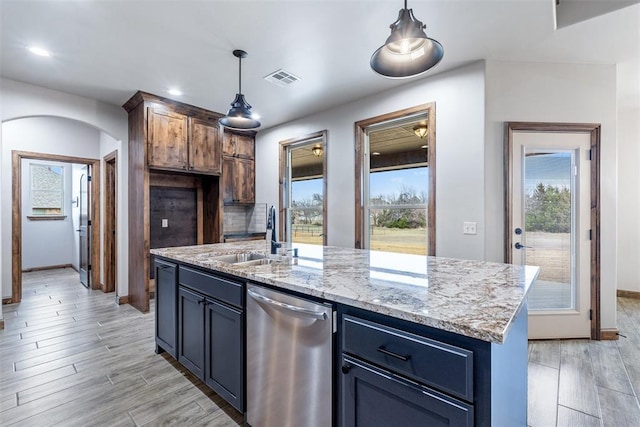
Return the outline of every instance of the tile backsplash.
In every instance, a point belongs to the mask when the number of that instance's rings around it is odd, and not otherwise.
[[[223,233],[226,235],[234,234],[255,233],[261,233],[266,232],[267,210],[266,204],[254,204],[256,205],[244,206],[230,205],[224,206]]]

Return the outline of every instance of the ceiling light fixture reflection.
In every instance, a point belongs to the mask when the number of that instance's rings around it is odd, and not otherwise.
[[[240,50],[234,50],[233,55],[239,59],[239,88],[235,98],[231,104],[232,108],[228,110],[227,115],[220,119],[220,124],[228,128],[244,130],[253,129],[260,127],[260,122],[254,118],[251,110],[251,106],[245,99],[241,89],[241,62],[243,58],[247,57],[247,52]]]
[[[312,150],[311,150],[314,156],[318,157],[322,156],[323,152],[323,150],[322,146],[318,144],[313,147]]]
[[[27,49],[32,53],[39,56],[46,57],[51,57],[51,53],[47,50],[41,47],[35,46],[29,46]]]
[[[443,46],[437,41],[428,37],[423,30],[427,27],[414,17],[412,9],[407,9],[407,0],[404,0],[404,8],[400,10],[397,20],[390,25],[391,33],[384,45],[375,51],[370,60],[370,66],[377,73],[390,78],[402,78],[416,76],[430,69],[440,62],[444,54]]]

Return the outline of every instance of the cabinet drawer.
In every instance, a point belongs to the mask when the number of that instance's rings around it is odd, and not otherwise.
[[[369,361],[418,381],[429,385],[448,393],[469,401],[473,401],[473,355],[471,351],[402,331],[386,326],[351,316],[345,315],[343,319],[343,351]]]
[[[179,270],[179,283],[190,288],[198,291],[208,296],[241,308],[243,307],[243,297],[242,284],[219,277],[207,274],[200,271],[181,266]]]
[[[348,356],[343,356],[342,365],[342,397],[341,424],[345,427],[425,426],[432,427],[474,427],[474,406],[403,378],[390,372]]]

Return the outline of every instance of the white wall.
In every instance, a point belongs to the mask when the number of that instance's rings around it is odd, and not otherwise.
[[[503,174],[504,121],[590,123],[601,123],[601,328],[616,328],[617,240],[617,177],[618,155],[616,125],[616,67],[611,65],[521,63],[487,61],[486,66],[486,144],[485,151],[487,236],[492,236],[485,241],[487,259],[502,261],[503,257]]]
[[[72,217],[72,165],[68,163],[48,162],[36,160],[22,159],[22,270],[33,268],[73,264],[73,245],[75,232]],[[63,168],[63,215],[67,217],[63,220],[33,221],[27,218],[31,215],[30,209],[31,205],[31,181],[30,170],[32,164],[42,165],[59,166]]]
[[[328,158],[327,189],[328,214],[327,221],[328,245],[354,247],[354,199],[355,195],[354,122],[387,113],[435,101],[436,109],[437,192],[436,197],[436,255],[474,259],[484,259],[484,165],[482,161],[484,145],[484,63],[479,63],[429,78],[413,81],[399,88],[387,91],[308,117],[258,133],[256,143],[256,202],[278,205],[278,151],[279,141],[301,136],[324,129],[328,129],[327,154]],[[478,232],[476,236],[462,235],[463,221],[478,222]]]
[[[619,196],[618,213],[618,275],[617,279],[618,289],[640,292],[640,166],[640,110],[627,110],[618,110],[618,192]]]
[[[114,150],[118,150],[118,202],[117,221],[119,226],[118,233],[118,259],[117,292],[121,297],[128,294],[127,276],[128,266],[128,255],[126,215],[128,209],[127,196],[127,137],[128,133],[126,112],[120,107],[73,95],[5,79],[0,79],[0,113],[3,131],[16,119],[38,116],[48,116],[55,131],[55,119],[60,122],[61,118],[71,119],[98,130],[97,139],[91,146],[76,144],[67,145],[58,143],[46,145],[35,141],[33,145],[25,145],[21,142],[15,149],[26,151],[37,151],[45,153],[101,159],[103,155]],[[2,297],[9,297],[11,292],[11,253],[10,240],[5,237],[11,235],[11,219],[6,207],[10,208],[11,192],[11,148],[3,136],[1,157],[2,165],[0,196],[2,207],[0,211],[0,235],[4,237],[0,246],[2,289]]]

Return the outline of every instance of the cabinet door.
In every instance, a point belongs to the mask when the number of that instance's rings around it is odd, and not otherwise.
[[[452,427],[456,426],[469,427],[474,425],[473,407],[467,404],[430,389],[408,381],[389,372],[348,356],[343,356],[342,367],[342,406],[341,410],[342,426],[347,427],[425,426],[434,427]]]
[[[148,163],[149,167],[164,169],[187,169],[187,116],[180,114],[157,109],[148,108]]]
[[[255,145],[255,141],[254,136],[251,135],[237,134],[226,131],[224,134],[222,146],[222,154],[225,156],[237,157],[249,159],[254,159]]]
[[[254,159],[254,145],[255,147],[254,137],[249,135],[239,135],[235,135],[235,156],[242,158],[250,159]]]
[[[243,323],[242,312],[213,300],[208,299],[206,309],[205,346],[205,383],[239,411],[243,412],[243,369],[244,365],[243,334]]]
[[[239,204],[240,203],[250,204],[255,202],[255,164],[254,160],[237,158],[235,161],[236,163],[235,169],[236,175],[236,198]]]
[[[156,316],[156,351],[160,352],[160,347],[176,359],[176,353],[177,327],[176,320],[177,302],[176,298],[177,290],[177,265],[159,260],[155,260],[155,279],[156,283],[155,288]]]
[[[206,299],[200,295],[180,286],[178,294],[178,361],[200,379],[204,379],[204,329],[205,325],[204,318],[204,307]]]
[[[196,118],[190,118],[189,125],[189,170],[192,171],[206,174],[219,175],[221,172],[221,145],[218,136],[219,130],[217,123],[213,124]]]
[[[237,203],[236,180],[237,173],[236,168],[236,159],[232,157],[223,157],[222,186],[223,200],[224,204]]]

